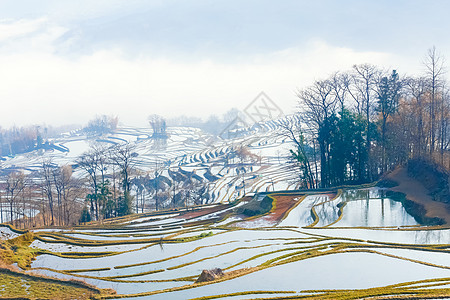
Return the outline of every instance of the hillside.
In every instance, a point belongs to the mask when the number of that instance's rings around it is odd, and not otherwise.
[[[406,196],[406,198],[420,205],[422,205],[425,210],[425,216],[429,218],[439,218],[445,220],[446,224],[450,224],[450,217],[449,206],[445,203],[433,200],[433,197],[430,190],[426,188],[422,180],[416,179],[408,175],[408,169],[405,167],[399,167],[396,169],[387,176],[390,179],[398,183],[398,186],[392,187],[391,190],[398,192],[404,193]]]
[[[245,194],[266,191],[294,189],[298,187],[295,171],[289,161],[289,150],[295,147],[282,133],[281,123],[292,122],[293,117],[286,117],[277,120],[260,123],[226,132],[229,138],[216,137],[197,128],[185,127],[168,127],[168,139],[152,139],[152,129],[121,126],[112,134],[106,134],[99,136],[88,136],[81,132],[72,132],[50,141],[55,146],[48,150],[41,149],[12,157],[5,157],[2,166],[4,171],[21,170],[29,174],[42,168],[43,161],[50,161],[56,165],[73,165],[74,175],[78,177],[86,176],[76,164],[77,158],[90,149],[91,145],[96,144],[106,148],[127,144],[135,146],[134,164],[143,181],[134,181],[134,188],[142,192],[143,202],[151,204],[157,191],[161,194],[174,188],[174,184],[182,184],[188,178],[202,187],[204,192],[200,204],[213,203],[227,203],[241,197]],[[157,171],[159,175],[157,188],[151,177]],[[166,202],[161,206],[166,207],[173,204]]]

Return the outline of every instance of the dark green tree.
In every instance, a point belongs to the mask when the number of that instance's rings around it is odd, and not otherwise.
[[[88,206],[84,206],[82,211],[81,214],[79,221],[80,223],[84,223],[92,221],[91,220],[91,216],[88,208],[86,207]]]
[[[391,75],[382,77],[379,84],[377,94],[378,92],[377,101],[377,110],[380,114],[381,139],[381,164],[382,172],[385,172],[387,169],[387,155],[386,157],[387,140],[386,136],[389,117],[393,115],[397,111],[402,84],[400,80],[399,81],[399,76],[396,70],[393,70]]]
[[[129,191],[125,191],[123,195],[119,197],[118,202],[118,216],[122,216],[130,214],[134,211],[132,211],[132,207],[133,195],[132,197]]]
[[[99,184],[99,193],[97,194],[98,200],[102,209],[102,212],[103,218],[110,218],[114,216],[115,212],[115,202],[112,196],[112,194],[109,180],[105,180],[105,182]]]
[[[332,185],[340,185],[348,183],[356,183],[363,182],[365,178],[367,164],[364,163],[367,159],[367,148],[365,147],[366,129],[366,122],[362,117],[344,108],[338,116],[334,116],[330,119],[332,124],[330,132],[330,176]]]
[[[296,140],[297,146],[297,150],[290,150],[291,156],[298,164],[300,168],[300,178],[306,187],[311,188],[315,188],[315,184],[314,175],[311,169],[309,160],[307,152],[307,146],[305,142],[304,137],[301,132]]]

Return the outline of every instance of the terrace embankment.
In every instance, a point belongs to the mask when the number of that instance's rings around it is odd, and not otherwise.
[[[443,202],[435,201],[430,193],[431,191],[425,186],[420,178],[414,178],[408,175],[408,169],[405,167],[397,167],[394,171],[387,175],[387,178],[392,180],[398,183],[398,185],[389,189],[395,192],[399,192],[405,194],[407,199],[419,205],[423,206],[425,212],[424,216],[428,218],[438,218],[443,220],[448,226],[450,223],[450,214],[448,208],[449,205]]]
[[[56,279],[32,273],[26,273],[13,265],[13,263],[22,269],[29,269],[31,264],[39,250],[28,247],[34,238],[33,234],[28,232],[15,238],[7,240],[0,240],[0,299],[92,299],[107,295],[115,294],[114,290],[104,289],[100,289],[81,281]]]
[[[191,211],[187,211],[183,213],[175,218],[188,219],[204,216],[213,213],[217,213],[229,208],[233,207],[233,204],[222,204],[211,207],[204,208],[200,207],[196,209]],[[251,197],[246,196],[248,197],[244,197],[239,201],[242,201],[247,202],[251,200]]]
[[[272,201],[270,211],[269,211],[261,216],[255,216],[248,218],[244,221],[236,223],[235,226],[247,227],[268,226],[273,226],[277,224],[284,219],[287,214],[295,207],[303,201],[307,194],[299,192],[300,193],[290,193],[286,194],[281,192],[279,193],[276,192],[266,196],[273,200]],[[336,193],[329,192],[329,193],[322,194],[329,197],[329,199],[333,199],[336,195]]]
[[[5,265],[0,262],[0,299],[78,299],[82,300],[86,299],[99,299],[103,296],[108,296],[116,294],[113,290],[107,289],[99,289],[82,281],[74,280],[64,280],[53,278],[31,273],[27,273],[14,269],[14,267]]]

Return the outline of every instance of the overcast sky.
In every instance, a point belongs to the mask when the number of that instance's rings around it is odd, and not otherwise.
[[[82,125],[97,114],[118,115],[122,123],[133,125],[145,124],[148,114],[159,114],[169,117],[183,114],[204,117],[210,114],[221,114],[234,107],[244,109],[262,90],[288,114],[296,110],[295,91],[338,70],[345,70],[358,63],[372,63],[387,68],[396,68],[400,74],[418,74],[423,71],[422,61],[428,48],[434,45],[445,57],[450,58],[449,19],[450,1],[423,0],[331,1],[260,1],[228,0],[224,1],[72,0],[0,0],[0,126],[4,127],[46,123],[52,125],[78,123]]]

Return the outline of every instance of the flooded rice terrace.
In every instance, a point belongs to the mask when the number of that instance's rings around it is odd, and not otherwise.
[[[77,278],[102,288],[111,288],[117,291],[117,295],[105,296],[111,298],[156,299],[277,299],[289,297],[332,298],[348,298],[404,294],[430,296],[446,293],[450,287],[450,230],[420,226],[413,217],[406,212],[401,203],[385,197],[383,189],[370,188],[313,194],[290,192],[267,194],[274,199],[272,210],[264,216],[245,218],[236,211],[249,197],[232,204],[219,204],[203,208],[136,215],[98,225],[79,226],[70,231],[60,229],[35,231],[35,240],[30,246],[46,250],[47,254],[39,255],[32,265],[31,271],[60,278]],[[224,273],[214,281],[196,282],[203,270],[211,270],[219,267]],[[9,229],[1,228],[5,233],[12,234]]]

